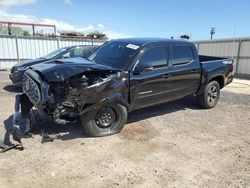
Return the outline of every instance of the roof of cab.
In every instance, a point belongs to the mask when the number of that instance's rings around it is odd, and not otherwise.
[[[122,39],[116,39],[111,41],[125,42],[141,46],[143,46],[147,44],[163,43],[174,44],[194,44],[190,42],[185,40],[176,40],[172,39],[156,38],[124,38]]]

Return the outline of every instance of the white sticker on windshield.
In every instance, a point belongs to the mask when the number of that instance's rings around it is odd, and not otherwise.
[[[138,50],[139,46],[133,44],[129,44],[125,47],[136,50],[137,48]]]

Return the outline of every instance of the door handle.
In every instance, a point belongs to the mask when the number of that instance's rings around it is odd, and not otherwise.
[[[166,74],[162,75],[162,78],[169,78],[170,76],[170,74]]]
[[[193,69],[189,72],[194,73],[198,72],[198,69]]]

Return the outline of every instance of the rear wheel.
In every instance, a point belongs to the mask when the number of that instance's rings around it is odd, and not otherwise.
[[[198,102],[201,107],[208,109],[215,107],[219,99],[220,95],[220,87],[218,82],[216,81],[211,81],[205,86],[204,91],[203,93],[197,96]]]
[[[109,104],[107,105],[101,107],[101,108],[90,111],[85,114],[81,115],[80,118],[84,129],[88,136],[92,136],[94,137],[111,135],[120,132],[124,126],[127,120],[127,108],[120,104]]]

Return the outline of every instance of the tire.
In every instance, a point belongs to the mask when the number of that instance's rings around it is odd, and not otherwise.
[[[92,110],[80,116],[80,118],[83,128],[87,135],[93,137],[97,137],[106,136],[118,133],[121,131],[127,121],[128,114],[127,109],[126,107],[120,104],[109,104],[107,105],[102,107],[98,109]]]
[[[197,100],[199,105],[204,108],[206,109],[210,109],[216,106],[217,103],[219,99],[220,95],[220,87],[218,82],[216,81],[211,81],[205,86],[204,91],[203,93],[197,96]]]

